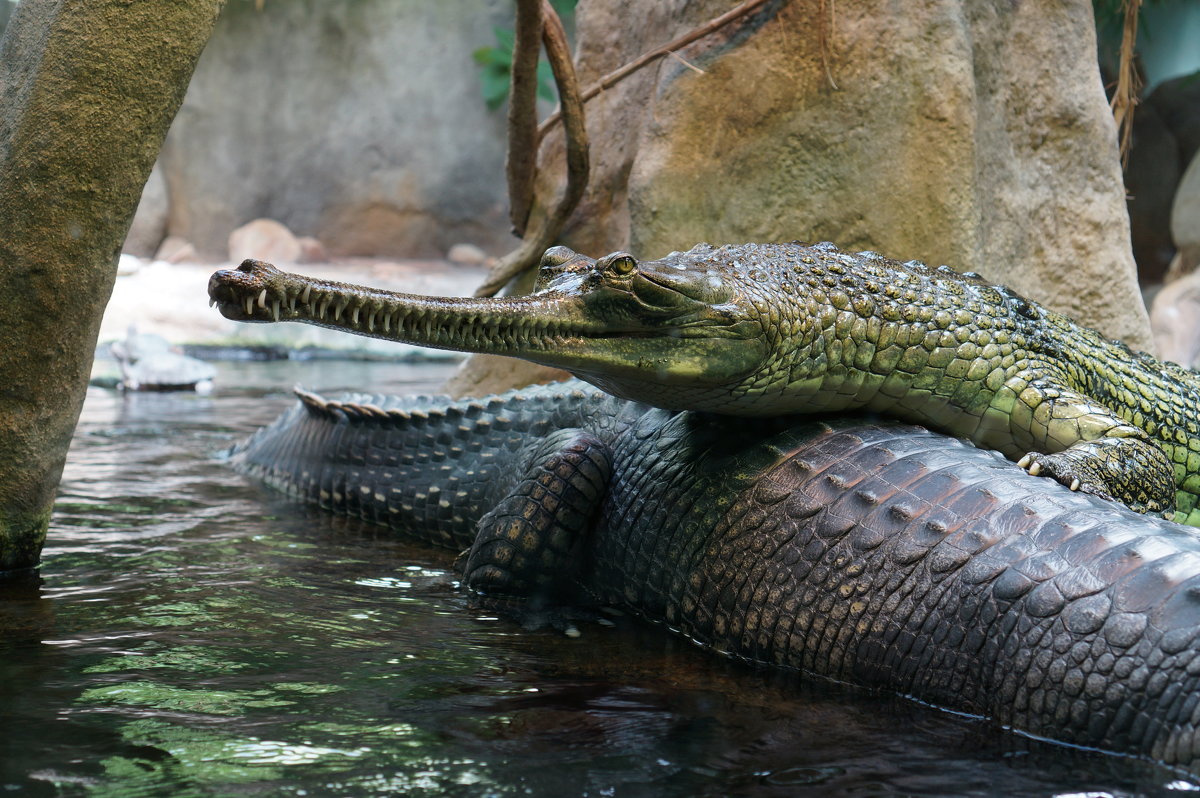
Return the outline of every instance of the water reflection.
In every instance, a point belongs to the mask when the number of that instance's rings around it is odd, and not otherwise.
[[[213,455],[276,414],[292,400],[284,387],[299,382],[327,391],[366,385],[394,392],[428,391],[443,379],[446,366],[417,368],[381,364],[263,363],[225,366],[211,396],[90,394],[84,408],[41,574],[0,586],[0,793],[18,795],[552,795],[677,796],[1133,794],[1193,789],[1193,783],[1150,765],[1043,744],[900,699],[782,675],[756,672],[715,659],[662,631],[625,620],[614,629],[587,628],[580,641],[534,632],[471,611],[457,591],[451,554],[414,546],[365,526],[299,508],[229,472]]]

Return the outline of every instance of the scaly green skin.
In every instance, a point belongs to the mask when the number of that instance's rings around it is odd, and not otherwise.
[[[1166,512],[1177,506],[1176,519],[1200,526],[1200,381],[1194,373],[1153,359],[974,275],[864,253],[848,254],[829,244],[796,244],[698,247],[648,263],[619,252],[596,261],[560,247],[546,252],[534,295],[501,299],[444,299],[386,292],[290,275],[255,260],[213,275],[209,293],[226,317],[247,321],[303,321],[361,334],[434,347],[514,356],[565,369],[612,394],[660,407],[752,416],[864,409],[935,427],[1016,459],[1033,474],[1046,474],[1073,489],[1120,500],[1139,512]]]

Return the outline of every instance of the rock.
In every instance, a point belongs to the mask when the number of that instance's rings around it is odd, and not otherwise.
[[[480,248],[472,244],[459,243],[450,247],[446,255],[447,260],[457,264],[479,266],[487,264],[490,260],[488,255]]]
[[[138,391],[195,390],[204,394],[211,390],[216,368],[210,364],[185,355],[174,349],[166,339],[156,334],[139,333],[135,325],[130,325],[125,340],[113,342],[109,350],[118,362],[121,372],[120,387],[125,390]]]
[[[303,253],[303,247],[294,234],[283,224],[272,219],[260,218],[252,221],[234,230],[228,237],[228,246],[229,260],[235,264],[247,259],[261,260],[272,263],[294,264],[300,261]]]
[[[179,236],[168,236],[161,244],[154,256],[154,260],[171,263],[194,262],[197,258],[197,253],[191,243]]]
[[[306,263],[324,263],[330,260],[328,253],[322,242],[314,237],[309,236],[305,236],[297,239],[301,249],[300,261]]]
[[[171,341],[192,344],[293,349],[311,347],[357,353],[379,359],[432,358],[459,358],[458,353],[412,347],[385,340],[349,335],[342,332],[308,324],[247,324],[226,319],[208,304],[207,284],[215,268],[211,265],[188,263],[175,265],[159,261],[148,263],[134,273],[116,279],[97,339],[103,343],[125,338],[130,324],[161,335]],[[482,269],[449,265],[442,261],[406,261],[383,264],[365,259],[347,259],[321,265],[296,266],[295,270],[326,280],[337,280],[389,290],[439,296],[469,296],[484,275]]]
[[[134,274],[142,268],[144,264],[143,260],[136,256],[127,253],[123,253],[118,257],[117,276],[126,276]]]
[[[1148,319],[1138,293],[1114,125],[1098,72],[1092,9],[1088,0],[921,0],[903,4],[868,0],[860,3],[821,4],[768,4],[750,17],[682,49],[679,55],[703,74],[669,57],[601,93],[587,105],[593,175],[587,194],[563,236],[565,243],[594,256],[624,248],[641,257],[655,257],[705,241],[713,243],[805,239],[974,270],[1141,349],[1152,346]],[[726,0],[615,0],[580,4],[576,19],[580,83],[585,86],[634,57],[728,10]],[[559,129],[548,136],[540,154],[539,207],[562,186],[562,137]]]
[[[503,251],[512,246],[506,215],[505,116],[486,109],[472,50],[495,44],[494,26],[511,26],[513,9],[510,0],[455,0],[433,3],[422,0],[356,0],[336,3],[305,2],[227,3],[195,72],[182,107],[165,142],[160,162],[172,191],[171,233],[189,238],[204,255],[224,257],[228,232],[247,219],[266,216],[318,238],[335,255],[439,257],[456,241],[471,240],[490,250]]]
[[[1179,280],[1184,276],[1189,275],[1200,267],[1200,250],[1178,250],[1169,265],[1164,279],[1169,284]]]
[[[141,257],[150,257],[155,255],[167,235],[168,217],[168,194],[166,182],[159,167],[155,165],[145,185],[128,233],[122,248],[122,252]]]
[[[1200,267],[1200,153],[1198,151],[1177,189],[1171,215],[1171,227],[1172,235],[1177,251],[1168,269],[1167,280],[1173,280],[1185,275],[1190,275]]]
[[[1193,271],[1174,281],[1167,284],[1155,295],[1150,313],[1150,317],[1156,349],[1159,357],[1193,369],[1200,358],[1200,272]]]
[[[1200,252],[1200,152],[1192,160],[1179,184],[1171,211],[1171,235],[1184,260],[1191,260],[1193,267]]]
[[[504,392],[516,386],[557,382],[572,378],[570,374],[558,369],[511,358],[492,355],[474,355],[463,363],[441,388],[449,395],[456,397],[475,397]]]

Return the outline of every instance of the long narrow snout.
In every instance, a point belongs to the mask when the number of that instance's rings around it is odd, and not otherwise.
[[[289,274],[261,261],[246,261],[236,269],[215,272],[209,283],[210,300],[226,318],[247,322],[301,321],[363,335],[421,346],[467,352],[527,356],[562,346],[568,338],[602,332],[602,325],[591,323],[581,314],[578,298],[551,294],[506,298],[453,298],[404,294]]]
[[[501,298],[447,298],[398,293],[286,273],[264,262],[247,260],[236,269],[215,272],[209,283],[210,299],[228,319],[250,322],[298,321],[367,336],[433,348],[516,357],[568,371],[619,396],[671,408],[682,407],[681,394],[703,390],[721,397],[721,408],[729,388],[761,366],[767,350],[765,339],[748,322],[726,319],[722,310],[677,295],[662,285],[631,292],[632,269],[617,270],[612,284],[568,271],[533,295]]]

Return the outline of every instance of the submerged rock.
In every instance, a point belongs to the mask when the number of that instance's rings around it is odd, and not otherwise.
[[[110,350],[120,367],[121,377],[118,387],[124,390],[139,391],[193,390],[204,393],[211,390],[216,370],[211,364],[183,354],[172,347],[166,339],[156,334],[138,332],[132,325],[125,340],[112,343]]]

